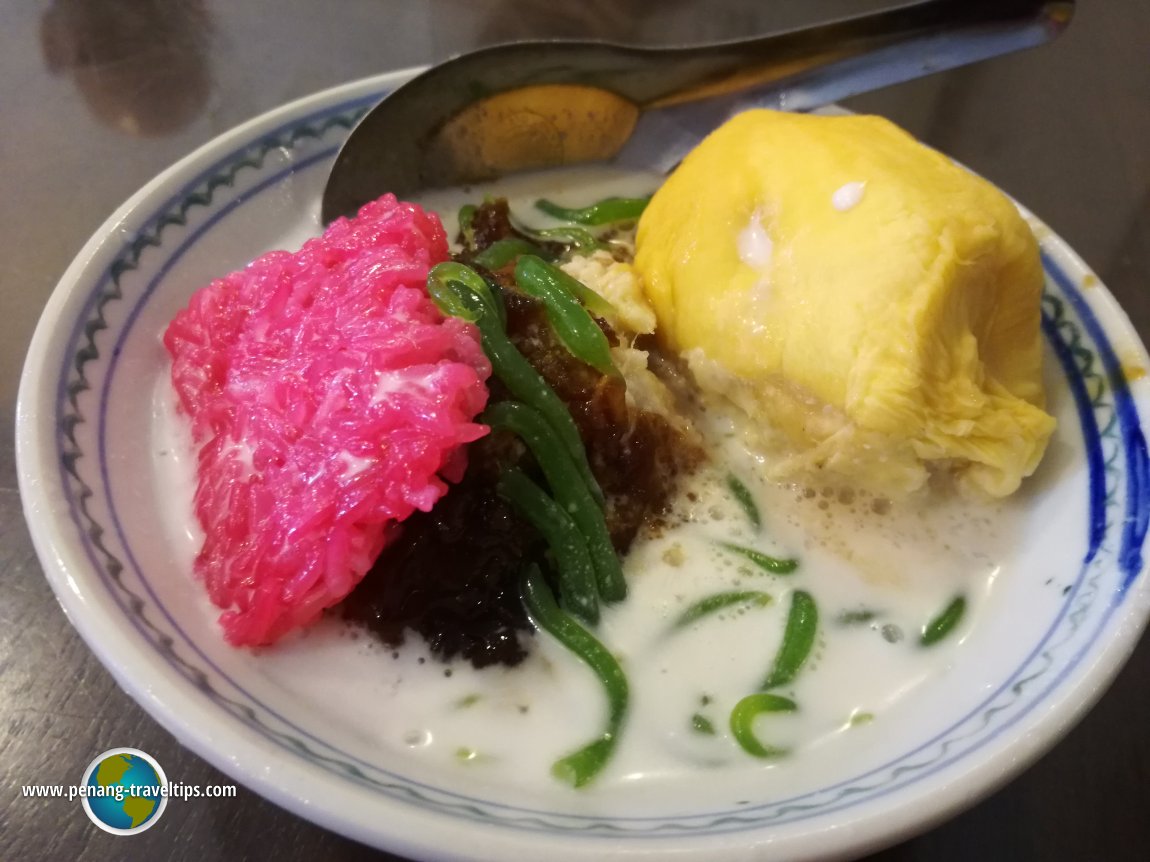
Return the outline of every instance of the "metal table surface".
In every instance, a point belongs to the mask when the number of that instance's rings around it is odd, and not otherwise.
[[[622,0],[558,3],[539,0],[350,0],[329,4],[290,0],[46,0],[39,4],[0,2],[0,380],[0,860],[239,859],[373,859],[388,858],[287,813],[241,786],[237,798],[172,803],[156,828],[128,839],[97,831],[73,801],[23,799],[20,787],[30,783],[74,783],[94,755],[113,746],[135,746],[157,757],[171,779],[194,785],[232,782],[182,746],[121,691],[68,624],[44,578],[22,516],[13,441],[18,376],[35,323],[58,278],[89,235],[139,186],[190,150],[251,116],[318,89],[389,69],[431,62],[475,45],[524,36],[598,36],[654,44],[732,37],[882,5],[874,2]],[[1085,258],[1122,303],[1145,340],[1150,334],[1150,4],[1145,0],[1085,0],[1068,34],[1054,45],[855,99],[850,107],[883,113],[996,182],[1040,215]],[[876,860],[1144,860],[1150,837],[1150,645],[1145,640],[1099,705],[1048,755],[1008,786],[933,831],[871,857]]]

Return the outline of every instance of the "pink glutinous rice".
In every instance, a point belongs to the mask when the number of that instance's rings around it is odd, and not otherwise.
[[[415,510],[428,511],[465,469],[464,445],[487,433],[474,419],[485,405],[490,368],[473,325],[439,313],[424,288],[430,267],[448,258],[447,239],[438,217],[388,195],[365,206],[354,220],[341,219],[295,253],[274,251],[198,291],[173,320],[162,338],[172,358],[172,381],[198,447],[195,512],[207,536],[194,566],[217,607],[227,640],[236,645],[263,645],[311,622],[353,590],[403,520]]]

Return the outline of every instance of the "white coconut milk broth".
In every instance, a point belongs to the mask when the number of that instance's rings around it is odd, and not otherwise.
[[[906,729],[934,711],[915,709],[940,691],[994,595],[993,585],[1009,564],[1008,543],[1022,517],[1022,506],[969,504],[940,493],[899,506],[868,497],[773,485],[756,478],[755,461],[729,437],[719,443],[710,468],[685,482],[671,527],[639,540],[624,564],[631,595],[607,611],[596,634],[620,660],[631,685],[631,707],[614,760],[589,789],[570,791],[550,776],[551,763],[601,734],[607,710],[603,693],[589,670],[546,635],[533,637],[530,657],[520,667],[476,670],[465,662],[441,663],[414,637],[396,651],[331,619],[266,651],[233,650],[220,641],[212,655],[258,700],[278,706],[305,730],[372,764],[442,786],[465,786],[484,798],[537,807],[543,799],[563,795],[567,810],[673,813],[704,771],[716,808],[800,793],[873,766],[897,752]],[[737,746],[727,726],[732,707],[761,684],[781,643],[792,591],[810,592],[821,612],[815,649],[794,683],[776,690],[799,705],[793,714],[763,716],[755,726],[760,739],[790,752],[774,760],[756,760]],[[513,212],[536,224],[529,203],[542,194],[574,206],[609,196],[649,192],[653,178],[582,170],[427,197],[454,233],[457,208],[494,190],[510,196]],[[187,505],[164,513],[166,524],[190,570],[199,535],[190,529],[193,457],[158,460],[156,482],[169,495],[181,488]],[[767,606],[733,607],[673,633],[670,623],[695,600],[729,589],[764,591],[773,599]],[[156,447],[167,451],[187,446],[187,432],[175,413],[165,374],[157,384]],[[923,626],[960,593],[969,605],[959,629],[933,648],[917,643]],[[717,544],[727,541],[800,562],[794,574],[767,574]],[[731,471],[751,489],[763,518],[756,531],[725,485]],[[868,622],[845,624],[843,613],[873,611]],[[205,618],[216,615],[204,600]],[[883,729],[898,725],[894,739]]]

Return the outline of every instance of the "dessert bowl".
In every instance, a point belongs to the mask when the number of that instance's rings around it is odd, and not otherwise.
[[[168,371],[159,334],[196,288],[272,248],[294,248],[320,228],[319,195],[338,146],[365,110],[412,72],[400,72],[345,85],[289,104],[245,124],[199,149],[142,188],[99,229],[64,275],[43,313],[24,368],[18,406],[18,467],[26,515],[44,571],[72,623],[128,694],[187,746],[246,786],[301,816],[365,843],[418,859],[625,859],[634,857],[832,859],[862,855],[922,831],[992,792],[1045,752],[1102,696],[1145,627],[1150,601],[1143,554],[1150,509],[1150,474],[1143,418],[1150,406],[1149,358],[1122,310],[1071,248],[1028,213],[1041,246],[1047,281],[1043,311],[1049,408],[1060,422],[1047,457],[1012,506],[1008,547],[985,600],[964,634],[926,680],[877,720],[785,766],[746,763],[733,772],[703,768],[654,777],[622,772],[578,792],[542,776],[521,783],[426,755],[396,715],[393,680],[424,657],[414,642],[396,660],[327,623],[277,648],[255,652],[229,648],[190,569],[197,538],[181,467],[180,438],[164,399]],[[446,687],[443,698],[466,692]]]

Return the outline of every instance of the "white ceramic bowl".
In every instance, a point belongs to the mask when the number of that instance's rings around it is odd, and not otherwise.
[[[149,183],[102,226],[65,274],[45,310],[28,356],[18,406],[18,464],[25,511],[44,570],[70,619],[122,686],[182,742],[241,782],[299,815],[372,845],[419,858],[597,860],[670,855],[698,860],[749,858],[768,849],[773,859],[831,859],[867,852],[925,829],[998,787],[1051,746],[1104,691],[1143,631],[1150,597],[1142,556],[1150,509],[1150,470],[1142,418],[1150,407],[1150,381],[1130,370],[1150,368],[1144,349],[1114,299],[1063,242],[1035,221],[1049,282],[1042,310],[1059,431],[1036,484],[1011,583],[1002,589],[994,616],[956,652],[950,686],[924,698],[912,717],[891,727],[872,753],[816,785],[717,806],[705,776],[656,803],[630,806],[618,793],[609,812],[565,789],[532,797],[437,772],[368,745],[338,716],[387,701],[357,667],[344,672],[298,654],[270,658],[227,648],[187,567],[194,538],[181,523],[180,489],[170,487],[169,453],[154,398],[167,367],[158,335],[192,290],[274,246],[293,247],[317,229],[318,195],[339,142],[362,112],[408,73],[343,86],[285,106],[219,137]]]

